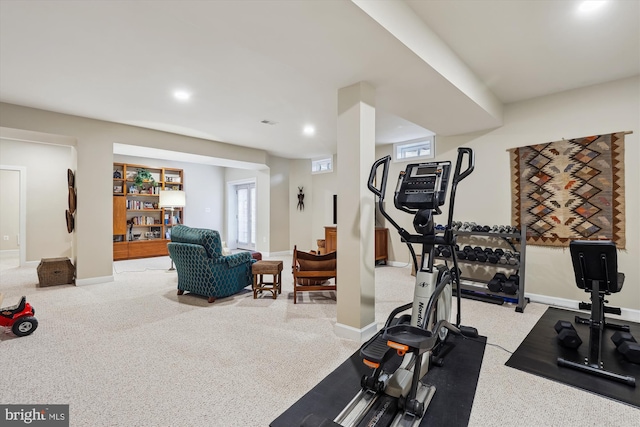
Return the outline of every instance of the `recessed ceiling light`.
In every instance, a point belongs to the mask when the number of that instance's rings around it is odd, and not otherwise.
[[[582,12],[591,12],[596,10],[602,7],[606,2],[606,0],[586,0],[588,1],[584,1],[580,4],[579,9]]]
[[[175,90],[173,94],[175,98],[181,101],[185,101],[190,99],[191,95],[192,94],[188,92],[183,90]]]
[[[310,125],[306,125],[303,129],[303,133],[306,135],[310,136],[315,134],[315,130],[314,126]]]

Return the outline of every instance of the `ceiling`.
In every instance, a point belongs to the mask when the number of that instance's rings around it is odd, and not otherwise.
[[[500,127],[503,104],[640,74],[640,0],[610,0],[598,11],[588,14],[578,12],[580,1],[418,0],[373,1],[367,0],[122,1],[0,1],[0,101],[257,148],[285,158],[315,158],[336,152],[338,89],[363,81],[376,88],[376,143],[389,143],[411,140],[431,134],[450,135]],[[179,103],[171,94],[176,88],[192,92],[191,100]],[[301,129],[309,123],[317,129],[313,136],[304,136]]]

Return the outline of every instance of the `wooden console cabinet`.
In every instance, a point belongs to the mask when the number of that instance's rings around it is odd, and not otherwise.
[[[388,229],[381,227],[375,227],[375,262],[382,261],[386,264],[388,257]],[[327,253],[332,252],[337,250],[337,226],[325,226],[325,248]]]

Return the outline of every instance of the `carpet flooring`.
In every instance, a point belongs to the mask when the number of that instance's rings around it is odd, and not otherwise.
[[[553,325],[559,320],[565,320],[573,323],[576,313],[582,317],[588,317],[585,313],[553,308],[549,308],[544,314],[505,365],[546,378],[566,384],[640,408],[640,365],[630,363],[618,352],[610,338],[615,331],[607,329],[603,330],[602,351],[602,361],[605,369],[618,374],[635,377],[638,385],[634,388],[621,383],[557,365],[557,358],[561,357],[567,360],[581,363],[589,354],[589,326],[580,324],[574,326],[583,342],[581,346],[576,349],[569,349],[561,347],[557,342],[557,335]],[[640,325],[632,322],[616,322],[629,325],[631,334],[640,338]]]
[[[266,427],[356,352],[360,344],[339,338],[334,332],[336,313],[335,292],[305,293],[294,306],[290,255],[270,257],[284,261],[283,291],[275,301],[267,295],[254,300],[250,290],[209,304],[205,298],[187,294],[176,296],[177,274],[167,271],[171,261],[166,257],[114,262],[113,282],[76,287],[68,285],[38,288],[36,267],[19,267],[0,256],[0,288],[6,305],[14,304],[24,294],[35,308],[40,327],[30,336],[16,339],[9,331],[0,330],[0,404],[69,404],[71,427]],[[513,305],[498,306],[465,299],[462,303],[462,323],[475,327],[488,338],[469,420],[469,427],[513,426],[640,426],[640,411],[628,405],[506,366],[505,362],[534,327],[548,306],[531,302],[523,313],[516,313]],[[392,309],[412,300],[414,280],[409,267],[379,266],[375,268],[375,322],[381,327]],[[435,397],[447,396],[441,387]]]

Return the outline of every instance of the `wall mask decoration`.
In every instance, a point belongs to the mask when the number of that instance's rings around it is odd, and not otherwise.
[[[303,187],[298,187],[299,192],[298,193],[297,198],[298,196],[298,200],[297,209],[302,211],[303,209],[304,211],[304,198]]]
[[[75,187],[75,176],[72,170],[68,169],[67,173],[68,185],[68,204],[69,208],[66,212],[65,215],[68,233],[72,233],[74,231],[75,223],[75,219],[74,217],[76,209],[77,202],[76,197],[77,197]]]

